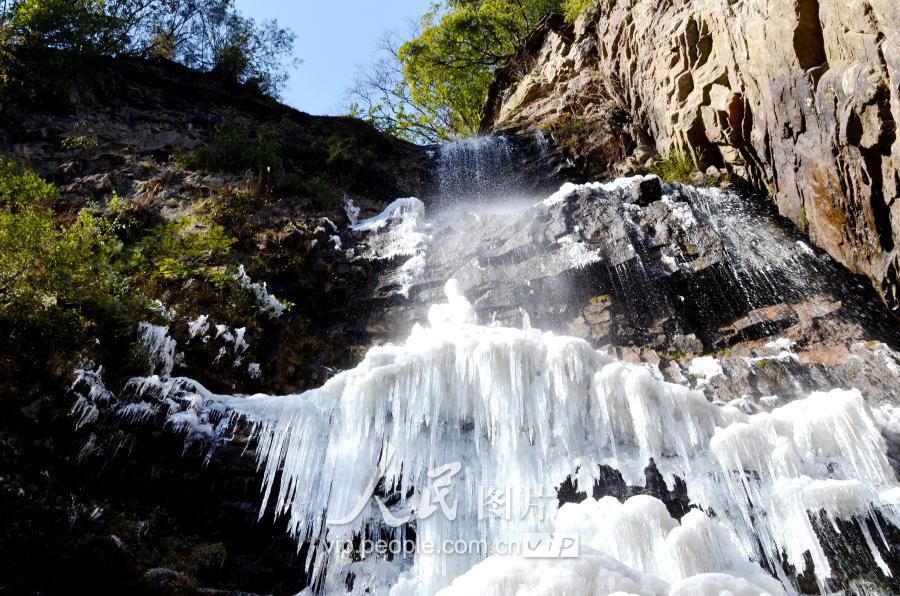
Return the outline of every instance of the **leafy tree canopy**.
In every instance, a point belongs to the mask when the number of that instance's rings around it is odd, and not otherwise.
[[[351,114],[368,119],[382,129],[414,141],[434,141],[471,134],[477,131],[481,110],[496,68],[523,47],[528,35],[541,18],[551,13],[564,13],[572,20],[589,4],[591,0],[444,0],[435,3],[421,19],[416,35],[410,40],[402,43],[389,36],[383,45],[384,56],[362,75],[351,92]]]
[[[237,12],[234,0],[6,0],[0,11],[0,62],[9,61],[16,48],[51,48],[86,54],[123,55],[174,60],[192,68],[214,72],[234,81],[256,85],[264,92],[276,95],[286,80],[295,37],[290,30],[280,27],[275,20],[258,22]]]

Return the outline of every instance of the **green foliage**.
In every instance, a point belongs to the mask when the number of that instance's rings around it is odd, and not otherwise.
[[[265,205],[265,201],[260,197],[249,192],[232,187],[228,185],[219,192],[201,202],[198,206],[198,213],[210,221],[221,226],[226,230],[240,232],[246,229],[248,220],[253,214]]]
[[[216,222],[224,224],[228,230],[236,229],[242,221],[264,203],[260,199],[272,196],[295,196],[311,199],[320,209],[338,206],[342,197],[338,182],[325,175],[330,174],[339,178],[341,172],[358,164],[361,155],[366,155],[364,150],[356,147],[352,138],[335,134],[323,138],[315,150],[322,153],[322,161],[328,172],[305,173],[294,167],[289,171],[285,168],[283,154],[292,129],[292,123],[287,121],[274,125],[255,126],[248,120],[229,115],[217,127],[213,138],[208,144],[189,154],[175,156],[178,167],[248,176],[249,192],[229,188],[204,202],[202,209]]]
[[[248,119],[228,115],[216,128],[212,141],[191,154],[183,155],[176,158],[179,166],[189,169],[201,169],[219,172],[240,174],[249,172],[258,177],[271,177],[281,172],[282,164],[280,156],[281,144],[273,128],[264,126],[255,129]]]
[[[130,55],[148,58],[175,60],[189,67],[215,73],[230,81],[252,85],[268,94],[277,95],[287,79],[287,68],[297,63],[291,59],[295,37],[291,30],[280,27],[275,20],[259,22],[244,16],[236,9],[235,0],[7,0],[0,11],[0,83],[9,78],[10,66],[16,49],[54,48],[77,54]]]
[[[200,60],[198,65],[229,80],[251,85],[270,95],[276,96],[287,80],[288,74],[284,66],[285,59],[292,54],[295,36],[290,30],[280,27],[275,19],[257,24],[253,19],[242,16],[232,8],[214,30],[212,37],[213,42],[208,64]],[[294,60],[290,63],[295,66],[298,61]]]
[[[583,117],[566,114],[557,120],[552,129],[552,133],[558,145],[562,148],[575,152],[579,149],[581,135],[586,130],[587,123]]]
[[[61,144],[64,149],[82,153],[90,153],[96,151],[98,147],[96,135],[92,127],[86,121],[81,121],[75,124],[72,134],[64,138]]]
[[[56,190],[31,172],[23,171],[6,160],[0,163],[0,319],[29,325],[44,322],[80,319],[86,311],[107,310],[114,307],[124,288],[123,279],[114,267],[114,258],[121,252],[121,244],[112,232],[107,222],[83,210],[68,224],[56,222],[51,206],[56,196]]]
[[[680,361],[686,358],[687,354],[679,350],[660,350],[656,352],[660,357],[666,360],[673,361]]]
[[[154,290],[162,289],[173,284],[196,278],[224,287],[233,280],[225,271],[233,240],[220,225],[201,226],[187,218],[161,224],[129,249],[128,269],[132,274],[132,281],[138,287]]]
[[[691,183],[692,179],[697,172],[694,162],[686,152],[678,150],[674,150],[663,159],[654,164],[650,169],[651,173],[658,175],[665,183]]]
[[[102,358],[105,363],[132,358],[121,342],[140,320],[148,320],[148,305],[163,298],[167,303],[214,313],[226,320],[250,324],[261,314],[256,296],[235,277],[233,242],[223,225],[208,221],[230,219],[233,226],[255,209],[260,199],[236,191],[214,203],[198,220],[186,218],[146,228],[146,224],[138,224],[144,235],[126,245],[121,241],[122,227],[131,227],[138,215],[134,204],[114,193],[101,211],[93,206],[73,214],[53,212],[58,191],[33,173],[0,158],[0,329],[10,343],[23,345],[22,358],[34,363],[40,379],[47,380],[55,374],[65,374],[85,359]],[[33,370],[16,370],[24,378],[34,378]]]
[[[116,41],[116,20],[106,12],[103,0],[18,0],[13,2],[4,20],[8,22],[11,39],[7,39],[8,44],[13,38],[18,45],[31,48],[48,48],[65,49],[83,53],[114,53],[120,49]]]
[[[430,142],[477,133],[480,122],[480,114],[496,69],[523,47],[528,36],[542,17],[560,12],[572,23],[594,0],[444,0],[434,3],[421,19],[415,36],[403,44],[388,36],[382,46],[382,57],[360,76],[350,93],[349,115],[370,121],[378,128],[409,140]]]
[[[375,64],[371,70],[363,75],[351,93],[351,114],[371,121],[379,128],[409,139],[431,141],[477,132],[481,112],[495,69],[523,46],[531,30],[543,16],[563,10],[563,0],[444,0],[433,5],[420,21],[418,35],[401,45],[388,39],[384,48],[386,57]]]
[[[31,209],[46,209],[52,206],[57,197],[57,191],[54,186],[46,182],[33,172],[22,168],[14,162],[0,157],[0,209],[9,213],[16,213]]]
[[[6,21],[7,15],[0,11],[0,89],[7,88],[11,81],[11,71],[16,62],[13,52],[11,51],[13,34],[10,30]]]
[[[566,0],[564,3],[564,16],[568,22],[572,23],[596,1],[594,0]]]
[[[804,233],[808,232],[809,228],[809,222],[806,208],[801,206],[799,221],[799,227]]]

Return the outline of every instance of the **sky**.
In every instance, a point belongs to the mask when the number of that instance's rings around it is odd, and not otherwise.
[[[359,68],[371,63],[379,42],[385,32],[391,30],[403,33],[409,31],[411,23],[426,12],[432,0],[236,0],[236,4],[241,12],[258,20],[277,18],[281,25],[291,28],[297,35],[295,53],[303,62],[292,72],[287,87],[282,94],[282,101],[298,109],[314,114],[338,114],[344,112],[346,92],[351,85]]]

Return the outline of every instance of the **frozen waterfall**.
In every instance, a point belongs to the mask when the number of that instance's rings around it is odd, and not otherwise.
[[[175,429],[207,437],[226,437],[244,422],[249,426],[263,479],[261,515],[272,508],[287,519],[290,533],[307,551],[312,591],[324,593],[553,595],[600,594],[759,596],[798,593],[795,577],[811,570],[823,593],[832,574],[827,536],[853,536],[874,568],[891,578],[895,545],[888,536],[900,527],[900,490],[876,416],[860,391],[849,386],[809,392],[792,401],[769,396],[761,409],[749,411],[741,401],[725,402],[699,390],[723,370],[712,356],[694,359],[695,384],[666,382],[653,366],[624,362],[582,339],[532,327],[525,309],[522,326],[483,319],[456,276],[443,284],[443,293],[403,340],[372,347],[357,367],[338,373],[320,387],[298,395],[217,395],[188,378],[172,377],[176,348],[165,329],[144,324],[140,332],[157,376],[133,379],[128,388],[138,402],[118,401],[96,372],[79,375],[78,423],[89,424],[103,407],[132,418],[163,407]],[[551,266],[603,267],[638,311],[671,310],[677,297],[654,293],[650,277],[706,267],[692,254],[656,249],[655,262],[630,240],[637,233],[631,223],[642,207],[622,199],[647,178],[592,185],[568,186],[527,208],[537,222],[554,208],[570,214],[577,201],[603,200],[623,211],[622,223],[600,222],[620,243],[618,263],[596,239],[560,234],[540,249],[552,253]],[[727,275],[714,279],[738,285],[749,309],[761,293],[814,284],[805,245],[785,253],[766,230],[735,220],[735,211],[715,206],[728,198],[716,191],[670,189],[654,205],[687,236],[698,228],[696,217],[731,241],[718,252],[732,252]],[[403,299],[429,266],[438,231],[421,200],[400,198],[378,216],[353,222],[351,230],[366,241],[360,258],[398,260],[389,283]],[[592,497],[591,488],[611,469],[631,488],[644,485],[651,465],[671,489],[682,484],[691,505],[687,513],[672,511],[663,500],[646,494]],[[506,162],[484,162],[480,140],[443,148],[443,191],[456,196],[466,170],[487,179]],[[476,258],[462,270],[486,280],[492,272]],[[479,240],[458,221],[461,251]],[[559,488],[567,482],[585,496],[565,500]],[[492,144],[492,155],[509,159],[508,146]],[[794,357],[788,342],[776,345],[785,359]],[[677,192],[692,192],[692,204],[679,200]],[[491,184],[477,192],[502,192]]]
[[[478,585],[497,594],[549,585],[553,594],[628,592],[642,594],[777,594],[786,589],[763,570],[761,563],[787,581],[781,562],[803,569],[805,552],[811,552],[817,575],[828,578],[828,562],[809,514],[856,522],[876,562],[887,547],[879,523],[897,524],[900,489],[884,454],[886,447],[859,392],[841,389],[815,394],[764,414],[748,415],[729,405],[713,404],[695,390],[657,380],[644,366],[624,364],[591,348],[586,341],[537,330],[478,325],[471,306],[452,281],[446,285],[447,303],[433,305],[427,326],[416,327],[403,344],[372,348],[360,365],[299,396],[215,396],[187,379],[154,380],[160,397],[239,416],[252,423],[264,474],[263,509],[269,500],[290,519],[290,530],[298,541],[317,543],[310,562],[330,592],[351,572],[387,593],[431,593],[448,585],[446,593],[466,593]],[[669,481],[685,478],[694,509],[678,523],[654,497],[638,496],[621,503],[611,497],[558,507],[553,489],[573,475],[581,486],[591,486],[600,463],[621,471],[629,483],[638,484],[651,458]],[[579,557],[542,558],[532,567],[527,539],[575,540]],[[373,551],[360,562],[359,536],[416,543],[418,548],[392,559]],[[493,554],[506,548],[525,550],[515,555]],[[484,507],[502,505],[499,512]]]

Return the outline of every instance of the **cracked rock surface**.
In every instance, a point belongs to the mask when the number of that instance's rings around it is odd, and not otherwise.
[[[863,0],[851,4],[829,0],[675,0],[599,0],[572,27],[552,18],[535,31],[526,51],[500,72],[491,92],[483,127],[501,130],[539,129],[551,132],[556,141],[587,161],[586,169],[592,173],[640,169],[653,149],[661,155],[687,150],[700,171],[723,170],[769,193],[781,212],[809,234],[812,241],[854,272],[867,275],[893,313],[900,313],[900,143],[896,132],[900,111],[900,6],[892,0]]]

